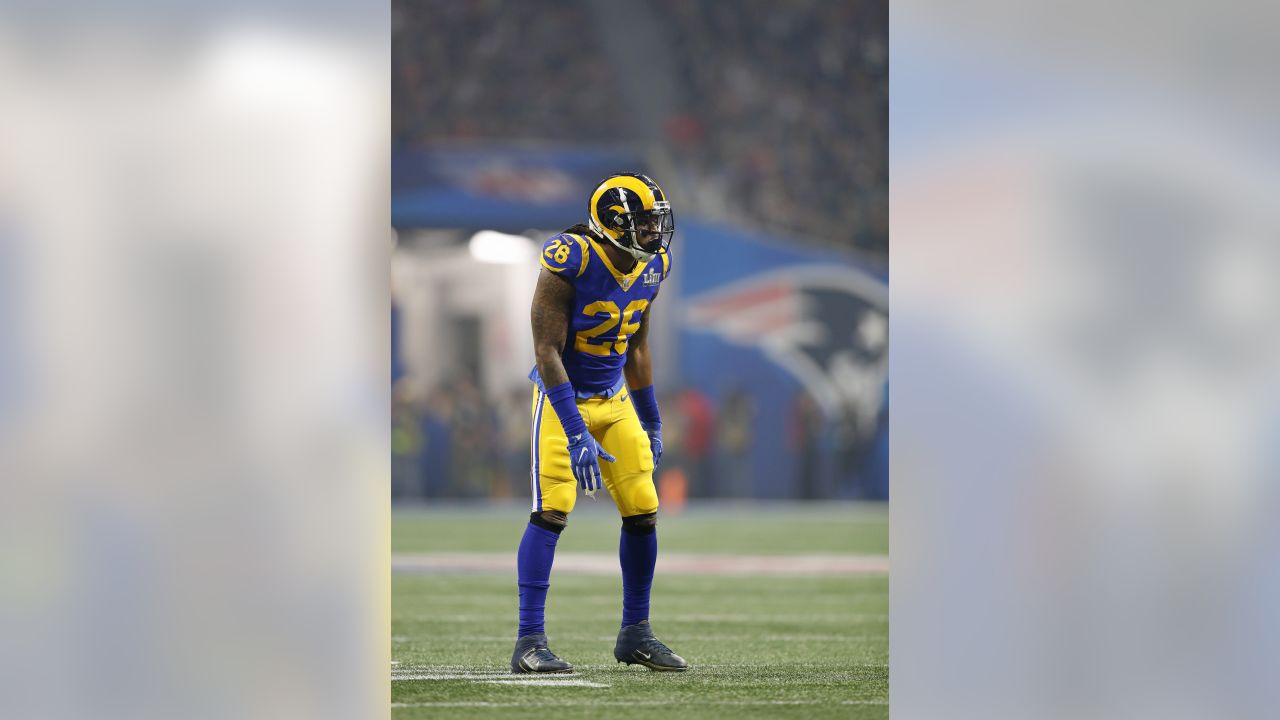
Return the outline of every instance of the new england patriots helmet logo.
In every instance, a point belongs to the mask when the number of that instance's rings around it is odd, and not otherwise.
[[[888,288],[884,282],[856,268],[823,265],[798,265],[758,274],[686,299],[690,310],[685,323],[688,330],[713,333],[730,343],[756,348],[800,382],[826,414],[833,418],[850,409],[868,419],[874,418],[881,406],[888,367]]]

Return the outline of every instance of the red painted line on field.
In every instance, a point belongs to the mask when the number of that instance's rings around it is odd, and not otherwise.
[[[882,555],[826,555],[816,554],[779,556],[712,554],[686,554],[670,553],[660,555],[657,562],[657,571],[664,574],[687,575],[810,575],[883,576],[889,573],[889,557]],[[393,554],[391,561],[393,574],[410,574],[515,572],[516,557],[513,553],[441,553]],[[554,572],[583,575],[616,575],[619,571],[617,555],[602,553],[567,553],[556,553]]]

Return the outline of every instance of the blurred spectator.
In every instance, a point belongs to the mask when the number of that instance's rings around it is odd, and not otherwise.
[[[718,443],[722,461],[716,467],[716,494],[725,497],[754,497],[755,493],[749,453],[752,443],[752,427],[754,419],[754,405],[749,394],[743,388],[735,387],[727,395],[723,403],[718,425],[719,434]]]
[[[405,375],[406,370],[402,354],[402,312],[395,299],[393,290],[391,307],[390,330],[391,381],[393,386]]]
[[[889,494],[889,405],[886,400],[878,415],[876,433],[863,468],[861,488],[865,493],[858,497],[878,498],[887,499]],[[884,388],[884,396],[888,398],[889,390],[887,382]]]
[[[686,387],[679,392],[675,404],[677,420],[681,429],[681,455],[690,485],[690,495],[697,497],[710,497],[715,495],[715,489],[712,485],[711,458],[716,429],[716,422],[714,406],[706,394],[695,388]]]
[[[686,455],[686,443],[688,436],[687,418],[684,413],[678,410],[676,395],[668,393],[658,395],[660,409],[662,407],[663,435],[664,451],[660,466],[659,472],[670,469],[679,469],[689,482],[690,472]]]
[[[428,397],[422,419],[423,433],[425,440],[425,452],[421,466],[423,480],[422,487],[424,497],[448,497],[452,486],[451,477],[452,459],[454,455],[452,424],[452,419],[454,412],[454,398],[447,382],[439,387]]]
[[[807,391],[802,390],[797,393],[791,414],[790,444],[798,463],[797,472],[799,486],[799,497],[803,499],[814,499],[819,497],[819,483],[821,468],[821,436],[825,421],[821,408]]]
[[[834,427],[834,457],[837,483],[841,486],[838,490],[843,496],[859,497],[865,495],[864,482],[864,468],[865,460],[875,439],[874,432],[875,428],[860,428],[859,415],[853,407],[846,407]]]
[[[392,498],[417,497],[425,493],[421,463],[426,449],[421,417],[421,408],[416,406],[410,379],[401,378],[392,387],[391,445],[392,467]]]
[[[452,496],[457,497],[484,497],[490,494],[500,471],[501,441],[495,410],[485,399],[469,372],[461,372],[454,375],[452,386],[454,401],[453,413],[449,423],[454,450],[452,460]]]
[[[495,487],[506,487],[505,494],[491,493],[493,497],[513,497],[519,500],[529,499],[531,492],[531,442],[533,385],[520,386],[503,395],[499,407],[498,417],[503,439],[504,470],[507,483],[496,483]]]

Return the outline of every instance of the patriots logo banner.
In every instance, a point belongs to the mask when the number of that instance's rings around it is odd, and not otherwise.
[[[760,498],[830,497],[886,498],[888,494],[888,278],[885,269],[864,265],[853,256],[691,218],[681,222],[672,274],[680,293],[672,317],[678,335],[678,385],[710,402],[716,426],[732,431],[716,440],[714,463],[718,469],[706,474],[717,482],[738,483],[721,491]]]
[[[688,330],[711,333],[732,344],[757,349],[804,387],[829,417],[834,418],[851,409],[870,421],[879,411],[887,372],[888,346],[888,288],[881,281],[855,268],[818,265],[797,265],[757,274],[686,299],[688,310],[684,325]]]

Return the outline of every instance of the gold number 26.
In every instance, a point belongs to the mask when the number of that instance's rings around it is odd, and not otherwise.
[[[629,337],[639,329],[642,314],[650,301],[639,298],[629,303],[624,310],[620,311],[615,303],[608,301],[596,301],[584,307],[583,314],[590,316],[608,315],[599,324],[578,332],[575,337],[574,350],[597,356],[607,356],[612,351],[622,355],[627,350]],[[613,335],[609,335],[607,340],[601,343],[590,342],[592,339],[610,332],[620,324],[615,340]]]
[[[570,246],[562,243],[561,239],[556,239],[544,250],[544,255],[553,259],[557,262],[562,264],[567,261],[571,250]]]

